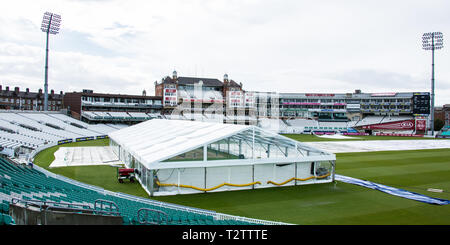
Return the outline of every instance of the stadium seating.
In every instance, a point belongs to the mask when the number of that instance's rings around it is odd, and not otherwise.
[[[0,225],[15,225],[15,221],[14,220],[10,215],[6,214],[1,214],[0,212]]]
[[[128,112],[128,114],[129,114],[131,118],[141,120],[146,120],[151,119],[151,117],[145,113],[141,112]]]
[[[55,136],[61,139],[72,138],[82,137],[83,135],[78,133],[74,133],[60,128],[55,128],[49,125],[47,121],[42,121],[40,115],[40,114],[30,114],[24,117],[23,114],[15,113],[2,113],[2,119],[11,122],[18,124],[27,126],[29,128],[34,129],[37,131],[45,132],[50,135]],[[35,118],[36,115],[39,115],[39,116]]]
[[[53,205],[60,204],[71,205],[88,210],[96,210],[95,203],[98,199],[113,202],[119,207],[120,214],[123,218],[124,224],[133,225],[144,223],[154,224],[160,222],[150,219],[143,219],[138,215],[138,211],[143,208],[160,211],[166,213],[168,217],[167,223],[161,224],[176,225],[200,225],[204,224],[219,225],[239,224],[244,225],[257,224],[245,220],[227,219],[218,219],[213,211],[200,210],[149,200],[145,201],[136,197],[125,198],[112,193],[111,194],[91,189],[53,177],[30,167],[15,164],[3,158],[0,158],[0,201],[4,202],[10,202],[14,199],[26,201],[41,202],[46,202]],[[5,218],[3,222],[7,223],[9,219]],[[4,207],[2,204],[2,211]]]
[[[356,121],[348,121],[347,123],[347,127],[350,128],[354,127],[357,123],[358,125],[359,120],[354,120]]]
[[[320,121],[300,118],[275,121],[278,119],[272,119],[258,118],[258,125],[263,128],[270,129],[279,133],[301,133],[313,131],[339,132],[346,131],[352,128],[365,125],[375,124],[414,119],[410,116],[367,116],[360,120],[350,121],[346,122],[338,121]],[[413,133],[411,132],[401,132],[404,133]],[[269,121],[271,120],[276,120],[274,121]]]
[[[123,120],[131,119],[131,117],[128,113],[124,112],[104,112],[103,114],[105,113],[111,117],[111,119],[125,119]]]
[[[0,146],[3,147],[13,149],[15,149],[21,146],[21,144],[17,142],[9,141],[10,140],[0,138]]]
[[[56,113],[50,113],[52,114],[47,114],[49,117],[56,118],[64,122],[69,124],[71,123],[77,125],[79,125],[85,128],[91,127],[90,126],[90,125],[82,121],[74,119],[74,118],[62,114]]]
[[[19,112],[19,115],[35,120],[43,124],[52,125],[57,127],[67,132],[70,132],[77,135],[84,136],[90,136],[95,135],[98,133],[92,131],[81,125],[78,127],[66,122],[62,121],[61,117],[57,118],[53,117],[48,114],[42,113],[28,113],[20,114]],[[56,115],[60,115],[64,116],[65,115],[59,114],[54,114]],[[66,116],[66,118],[70,118],[68,117]]]
[[[31,137],[14,133],[11,133],[4,131],[0,134],[0,139],[8,140],[8,141],[20,143],[23,146],[29,147],[35,149],[33,148],[37,148],[40,145],[45,144],[45,141]]]
[[[83,111],[82,114],[82,116],[84,116],[92,120],[104,119],[103,118],[103,117],[94,113],[94,112],[87,111]]]
[[[386,123],[390,122],[406,120],[410,120],[415,119],[411,116],[385,116],[381,121],[381,123]]]
[[[346,122],[319,122],[319,130],[330,131],[346,130],[347,128],[348,123]]]
[[[447,125],[443,127],[440,131],[437,136],[449,138],[450,136],[450,125]]]
[[[302,119],[291,119],[286,121],[293,127],[318,127],[318,121],[314,120]]]
[[[381,123],[381,122],[385,116],[366,116],[355,125],[356,126],[360,126],[373,124],[377,124]]]
[[[34,138],[28,140],[29,143],[38,145],[45,144],[45,142],[55,142],[64,139],[82,137],[104,135],[114,130],[115,130],[129,126],[124,124],[88,124],[65,115],[54,113],[11,113],[1,113],[0,124],[0,129],[7,129],[7,130],[29,138]],[[142,115],[146,115],[144,112]],[[131,118],[130,115],[126,115]]]
[[[110,124],[106,124],[104,125],[108,126],[117,130],[120,129],[127,127],[129,126],[125,124],[112,124],[108,123]]]
[[[98,132],[99,134],[106,135],[111,132],[117,130],[118,130],[118,128],[110,126],[106,124],[91,124],[93,125],[89,125],[89,130],[93,131],[94,132]]]
[[[35,131],[25,127],[21,126],[18,126],[21,124],[15,124],[11,122],[4,120],[0,120],[0,129],[8,130],[11,134],[13,132],[20,135],[25,136],[36,139],[45,143],[46,142],[56,141],[60,139],[61,138],[45,132],[39,131]]]
[[[56,144],[62,140],[70,140],[74,141],[78,138],[89,137],[103,136],[109,133],[128,126],[125,124],[88,124],[60,113],[48,112],[44,112],[4,111],[0,111],[0,153],[12,157],[17,157],[26,159],[32,152],[47,146]],[[133,117],[127,114],[129,118]],[[142,115],[146,115],[144,112]]]
[[[286,132],[289,126],[283,121],[284,120],[278,119],[260,118],[258,121],[258,126],[265,129],[270,130],[274,132]]]

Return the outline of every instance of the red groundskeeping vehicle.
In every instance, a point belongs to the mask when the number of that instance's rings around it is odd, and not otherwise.
[[[129,181],[133,183],[135,180],[135,176],[136,172],[135,169],[131,168],[118,168],[117,175],[117,176],[119,183],[123,183],[124,181],[124,179],[129,179]]]

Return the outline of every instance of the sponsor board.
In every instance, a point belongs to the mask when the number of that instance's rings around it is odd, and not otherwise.
[[[319,135],[333,135],[337,133],[334,131],[314,131],[313,130],[314,134]]]
[[[426,129],[426,119],[416,119],[416,131],[425,131]]]
[[[366,125],[362,126],[363,129],[380,129],[399,130],[414,130],[415,128],[415,120],[404,120],[402,121],[398,121],[385,123]]]
[[[409,137],[423,137],[424,135],[413,134],[409,134],[393,133],[377,133],[376,136],[394,136]]]
[[[444,135],[437,135],[436,138],[450,138],[450,136]]]
[[[352,132],[354,133],[350,132],[346,132],[348,133],[342,133],[343,135],[347,135],[354,136],[352,135],[359,136],[367,136],[370,134],[366,133],[358,133]]]
[[[96,138],[93,136],[89,137],[84,137],[76,138],[76,142],[86,141],[93,140]]]
[[[330,94],[314,93],[307,93],[309,94],[305,94],[305,96],[318,97],[333,97],[336,95],[334,94]]]
[[[57,143],[59,145],[68,143],[72,143],[74,141],[71,139],[67,139],[63,140],[59,140]]]

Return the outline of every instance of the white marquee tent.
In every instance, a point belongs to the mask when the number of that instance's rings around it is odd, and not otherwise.
[[[335,160],[335,155],[324,151],[315,149],[299,142],[255,126],[213,123],[194,121],[153,119],[113,132],[109,134],[112,150],[127,167],[137,169],[139,174],[137,178],[147,192],[151,195],[165,195],[246,189],[330,182],[334,180]]]

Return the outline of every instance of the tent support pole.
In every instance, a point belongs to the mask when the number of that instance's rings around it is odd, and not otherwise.
[[[254,184],[255,180],[255,166],[256,165],[252,164],[252,181]],[[255,185],[252,185],[252,189],[255,189]]]
[[[204,189],[207,189],[207,169],[205,166],[204,171]],[[203,192],[206,193],[206,191]]]
[[[206,189],[207,181],[206,183],[207,171],[206,165],[207,159],[207,146],[206,143],[203,147],[203,161],[205,162],[204,175],[204,189]],[[219,151],[220,149],[220,143],[219,145]],[[205,191],[204,191],[205,193],[207,192]]]
[[[295,168],[294,172],[295,171],[294,175],[296,179],[297,179],[297,164],[299,163],[294,163]],[[296,181],[295,179],[294,185],[296,186],[297,184],[297,180]]]
[[[154,194],[154,170],[150,170],[150,179],[151,177],[150,186],[150,196],[153,196]]]
[[[336,161],[331,161],[332,165],[332,182],[336,181],[335,180],[335,173]]]

